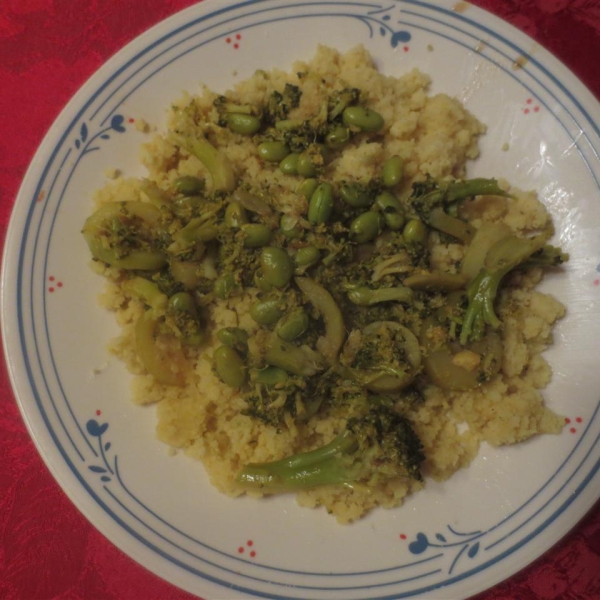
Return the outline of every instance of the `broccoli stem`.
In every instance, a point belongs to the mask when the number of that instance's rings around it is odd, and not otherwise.
[[[501,239],[492,246],[487,253],[484,266],[467,287],[467,296],[469,302],[463,323],[459,342],[464,345],[471,339],[480,339],[487,324],[494,328],[498,328],[502,324],[494,309],[494,304],[501,281],[508,272],[521,265],[526,263],[531,256],[543,250],[549,234],[545,233],[531,238],[520,238],[514,235],[510,235]]]
[[[237,477],[237,482],[247,487],[264,489],[270,492],[284,492],[310,488],[328,484],[338,484],[353,480],[356,476],[350,460],[345,460],[344,456],[355,453],[359,445],[353,433],[347,430],[334,438],[331,442],[320,448],[307,452],[301,453],[276,461],[265,463],[251,463],[244,467]]]
[[[212,187],[213,191],[232,191],[236,185],[236,178],[232,167],[227,157],[213,146],[205,139],[182,134],[174,134],[173,138],[175,142],[189,153],[199,159],[209,172],[212,182]]]

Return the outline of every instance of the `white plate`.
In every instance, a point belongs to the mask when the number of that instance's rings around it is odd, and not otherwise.
[[[455,599],[477,593],[515,573],[557,542],[598,499],[600,452],[600,372],[597,347],[600,330],[600,146],[597,102],[568,70],[526,36],[485,12],[469,5],[464,12],[452,10],[454,1],[353,1],[293,2],[281,0],[241,2],[207,0],[165,21],[130,44],[92,77],[61,114],[39,149],[17,199],[7,241],[2,285],[4,341],[15,392],[30,432],[56,479],[90,521],[127,554],[171,583],[208,598],[378,599],[423,596]],[[365,43],[385,73],[400,74],[415,66],[433,76],[433,92],[443,91],[459,98],[490,128],[482,143],[482,157],[470,166],[469,175],[505,177],[522,188],[537,188],[556,221],[557,240],[572,256],[565,273],[551,275],[543,286],[567,304],[570,313],[556,328],[556,345],[546,354],[556,373],[545,394],[548,405],[572,421],[560,436],[546,436],[515,447],[483,450],[473,465],[442,484],[431,483],[397,511],[379,510],[352,526],[342,527],[322,511],[301,510],[290,496],[264,501],[225,498],[209,485],[201,465],[183,457],[173,458],[154,437],[154,410],[135,407],[129,400],[129,377],[121,364],[107,356],[104,344],[118,331],[112,317],[97,306],[96,298],[104,283],[88,269],[88,252],[79,230],[91,207],[90,194],[103,183],[104,169],[118,166],[128,175],[142,175],[136,155],[143,139],[129,119],[162,123],[169,103],[185,89],[195,91],[201,81],[220,91],[259,68],[289,67],[295,58],[311,58],[319,41],[343,50]]]

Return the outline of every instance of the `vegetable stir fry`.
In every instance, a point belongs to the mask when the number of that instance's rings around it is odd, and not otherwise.
[[[566,255],[548,243],[553,231],[540,231],[531,237],[519,237],[505,225],[485,223],[477,227],[465,217],[462,208],[479,196],[510,196],[496,179],[408,181],[401,156],[390,155],[372,181],[334,180],[326,169],[357,136],[376,139],[387,125],[381,115],[367,106],[359,88],[334,90],[310,119],[294,116],[303,96],[299,87],[288,84],[262,104],[238,104],[223,95],[214,102],[216,121],[210,124],[252,141],[263,168],[295,179],[297,203],[283,211],[270,187],[250,186],[217,145],[205,137],[201,121],[195,131],[176,131],[170,139],[180,157],[194,156],[203,164],[205,176],[181,176],[167,189],[145,180],[141,201],[106,203],[86,220],[82,231],[94,259],[119,270],[124,292],[147,307],[135,327],[137,350],[144,367],[161,385],[184,386],[190,374],[190,358],[211,344],[211,307],[245,295],[252,298],[251,327],[227,327],[215,331],[218,345],[212,354],[214,371],[224,384],[236,389],[244,400],[243,414],[278,430],[328,414],[344,415],[347,428],[324,447],[269,463],[247,464],[238,475],[239,485],[274,493],[330,484],[374,483],[397,476],[421,480],[422,445],[405,414],[423,399],[423,390],[432,384],[448,391],[473,389],[493,379],[501,368],[503,353],[502,324],[495,307],[499,291],[510,273],[534,266],[555,267],[567,260]],[[432,269],[431,246],[443,240],[464,246],[464,260],[449,271]]]

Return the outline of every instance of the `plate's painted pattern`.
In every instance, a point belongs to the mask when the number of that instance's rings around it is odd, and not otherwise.
[[[109,125],[102,128],[92,136],[90,138],[87,124],[85,122],[81,124],[78,138],[76,138],[74,144],[76,149],[81,151],[82,156],[100,149],[99,140],[109,140],[111,137],[111,133],[123,133],[127,130],[124,125],[125,119],[121,114],[114,114],[111,119]]]
[[[83,168],[107,153],[115,135],[129,133],[126,103],[155,78],[161,77],[190,53],[217,55],[225,49],[241,55],[262,42],[267,31],[287,22],[306,32],[317,17],[335,19],[341,29],[358,22],[356,42],[404,55],[417,44],[443,43],[477,54],[520,88],[515,113],[533,127],[531,119],[552,118],[554,126],[569,133],[598,190],[600,186],[598,124],[589,115],[577,95],[542,62],[527,54],[526,39],[479,12],[471,19],[472,9],[465,3],[430,3],[417,0],[292,2],[280,0],[217,3],[208,1],[174,19],[171,25],[145,37],[94,82],[53,132],[41,165],[29,175],[31,192],[19,198],[18,205],[23,216],[21,229],[11,237],[22,242],[13,266],[15,282],[14,318],[18,320],[24,386],[20,394],[23,412],[38,427],[44,448],[58,470],[67,470],[80,502],[92,513],[110,539],[137,550],[137,558],[172,581],[204,596],[226,587],[236,597],[258,596],[268,598],[379,599],[412,597],[434,590],[440,597],[472,594],[484,588],[497,567],[528,546],[530,560],[547,548],[535,546],[537,538],[563,519],[572,503],[598,481],[600,428],[599,402],[570,418],[571,446],[550,477],[500,520],[481,527],[457,526],[431,518],[430,529],[404,527],[395,557],[382,563],[388,566],[348,572],[339,560],[329,564],[315,563],[312,569],[290,569],[277,553],[267,554],[269,533],[239,532],[225,550],[214,536],[190,533],[175,524],[174,515],[157,512],[150,498],[137,495],[131,483],[134,473],[120,469],[128,439],[116,437],[117,425],[98,410],[95,418],[78,413],[80,398],[70,391],[69,372],[62,370],[55,349],[60,344],[52,325],[56,302],[48,303],[68,280],[68,264],[56,264],[54,244],[62,234],[61,208],[72,206],[74,182]],[[590,133],[582,138],[570,133],[574,124]],[[524,565],[517,561],[510,567],[514,572]]]
[[[100,480],[105,483],[111,482],[116,473],[117,465],[117,460],[116,456],[112,461],[112,465],[107,454],[111,448],[111,442],[103,441],[103,436],[109,428],[108,423],[100,423],[95,419],[89,419],[86,424],[86,429],[89,435],[96,440],[98,450],[98,454],[101,464],[96,461],[89,465],[88,469],[92,472],[100,475]],[[98,417],[101,411],[97,411]]]

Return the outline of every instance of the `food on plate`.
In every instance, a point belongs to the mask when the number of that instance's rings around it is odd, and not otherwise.
[[[82,227],[96,270],[108,280],[102,304],[115,312],[123,332],[110,346],[134,374],[133,401],[157,406],[157,438],[203,462],[213,485],[230,496],[295,492],[301,506],[323,506],[341,522],[352,522],[376,506],[397,507],[406,495],[422,488],[426,477],[443,480],[472,461],[481,443],[512,444],[541,433],[559,433],[565,421],[545,406],[540,392],[552,375],[541,353],[552,341],[552,324],[565,313],[559,301],[536,290],[545,270],[560,266],[568,257],[549,243],[553,233],[551,217],[533,192],[523,192],[496,178],[466,178],[465,164],[478,156],[478,139],[486,128],[456,100],[444,94],[428,95],[429,77],[415,69],[398,78],[380,74],[363,46],[344,53],[322,46],[310,62],[297,62],[290,72],[260,70],[222,95],[205,88],[172,104],[167,129],[142,147],[145,178],[115,178],[96,193],[97,207]]]

